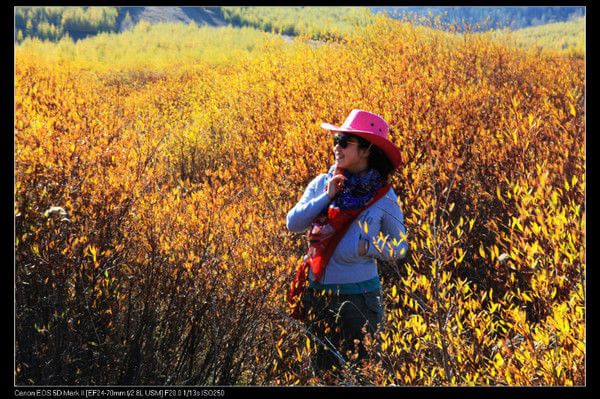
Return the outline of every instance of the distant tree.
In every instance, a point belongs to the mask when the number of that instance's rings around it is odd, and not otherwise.
[[[23,27],[26,23],[26,14],[25,16],[26,11],[21,7],[17,7],[15,10],[15,26],[18,27]]]
[[[120,30],[122,31],[127,30],[132,28],[134,24],[129,12],[127,11],[125,16],[121,24]]]
[[[79,38],[95,34],[102,31],[115,31],[118,12],[118,7],[15,7],[15,29],[21,30],[23,38],[29,36],[33,36],[48,40],[58,40],[63,36],[71,32],[72,35]]]

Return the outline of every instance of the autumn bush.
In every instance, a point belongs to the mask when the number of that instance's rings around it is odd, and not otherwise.
[[[384,288],[385,322],[378,334],[367,337],[369,364],[348,363],[335,383],[370,385],[585,385],[585,102],[584,62],[582,55],[519,50],[485,34],[448,34],[380,17],[348,38],[315,45],[306,39],[265,42],[249,56],[227,57],[219,64],[201,59],[181,65],[174,52],[172,67],[114,68],[69,60],[47,62],[35,51],[17,46],[15,76],[15,381],[19,384],[81,384],[308,385],[324,383],[312,374],[308,360],[316,342],[312,335],[286,316],[285,291],[306,248],[303,236],[286,231],[285,217],[309,181],[333,162],[328,134],[318,127],[322,121],[341,122],[352,108],[370,109],[389,121],[392,140],[400,146],[404,162],[392,180],[404,211],[410,249],[404,260],[379,264]]]

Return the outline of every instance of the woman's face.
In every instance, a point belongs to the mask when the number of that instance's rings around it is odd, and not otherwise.
[[[358,173],[368,168],[368,150],[359,148],[359,143],[357,138],[350,135],[346,135],[343,133],[335,133],[334,139],[334,154],[337,165],[341,168],[347,170],[351,173]],[[346,141],[346,148],[343,148],[344,141]],[[340,140],[335,139],[336,135]]]

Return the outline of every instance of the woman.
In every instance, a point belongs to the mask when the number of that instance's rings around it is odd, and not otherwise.
[[[397,197],[390,185],[390,176],[400,165],[400,151],[388,138],[388,125],[383,118],[370,112],[354,109],[340,127],[326,123],[320,126],[333,133],[333,150],[336,162],[326,174],[321,174],[309,183],[301,199],[287,214],[287,228],[293,232],[307,231],[309,249],[305,259],[309,283],[303,294],[300,311],[309,329],[334,351],[318,345],[312,363],[317,372],[339,368],[341,359],[348,360],[349,351],[356,351],[354,340],[358,340],[358,359],[365,359],[366,352],[362,344],[363,331],[374,333],[383,319],[383,309],[381,299],[381,285],[378,273],[376,259],[386,261],[405,256],[408,249],[402,211],[399,207]]]

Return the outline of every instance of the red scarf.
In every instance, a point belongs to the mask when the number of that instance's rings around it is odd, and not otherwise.
[[[386,184],[375,192],[372,198],[368,201],[359,209],[340,210],[339,208],[329,207],[326,215],[318,216],[307,234],[308,246],[308,251],[304,261],[299,264],[295,277],[288,292],[287,299],[291,307],[291,316],[296,319],[302,320],[301,303],[301,298],[307,284],[309,266],[315,276],[315,282],[319,282],[331,257],[337,246],[356,217],[363,211],[386,194],[392,185]]]

